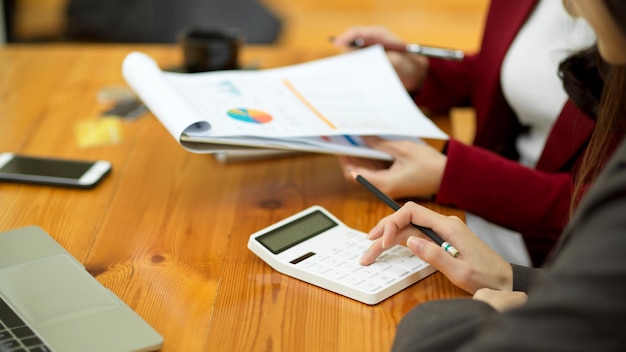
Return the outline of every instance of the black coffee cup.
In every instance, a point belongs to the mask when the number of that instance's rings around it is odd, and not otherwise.
[[[182,48],[183,52],[183,70],[190,73],[223,70],[231,70],[239,68],[239,54],[240,48],[243,42],[243,33],[239,28],[233,27],[189,27],[180,31],[178,35],[178,41]]]

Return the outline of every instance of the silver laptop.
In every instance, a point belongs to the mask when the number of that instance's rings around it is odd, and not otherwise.
[[[84,267],[40,227],[30,226],[0,233],[0,351],[93,351],[152,351],[161,348],[163,339],[157,332],[112,292],[102,285],[86,271]]]

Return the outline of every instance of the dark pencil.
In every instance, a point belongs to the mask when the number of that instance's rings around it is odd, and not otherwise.
[[[396,202],[384,193],[377,188],[366,179],[360,175],[355,173],[351,173],[357,182],[363,186],[372,193],[378,198],[384,202],[391,208],[396,212],[401,206]],[[456,258],[460,255],[459,251],[449,243],[445,241],[435,233],[432,229],[411,223],[411,225],[418,229],[422,232],[434,242],[443,248],[447,253]]]

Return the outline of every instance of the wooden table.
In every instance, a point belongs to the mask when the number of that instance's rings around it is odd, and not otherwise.
[[[212,156],[193,154],[182,149],[152,115],[148,114],[134,121],[122,122],[122,140],[118,144],[80,149],[75,139],[74,126],[80,120],[96,119],[108,106],[98,101],[97,94],[103,87],[124,83],[120,70],[123,57],[132,50],[141,50],[153,56],[163,68],[175,66],[181,61],[178,49],[168,46],[122,46],[53,44],[36,46],[7,46],[0,49],[0,150],[37,155],[85,159],[107,159],[113,163],[113,173],[92,191],[0,183],[0,231],[32,224],[40,225],[80,261],[99,281],[118,295],[164,336],[164,351],[383,351],[390,347],[398,321],[405,313],[419,303],[433,299],[468,295],[437,273],[375,306],[366,305],[277,273],[248,250],[246,244],[251,233],[311,205],[321,204],[353,228],[367,231],[390,210],[362,188],[344,180],[334,156],[306,155],[274,160],[220,165]],[[248,47],[243,54],[243,63],[272,67],[313,59],[332,54],[335,50],[309,52],[267,47]],[[457,211],[430,204],[432,208],[451,214],[463,215]]]

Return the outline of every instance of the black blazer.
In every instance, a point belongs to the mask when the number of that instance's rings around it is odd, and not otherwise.
[[[514,288],[519,289],[528,288],[528,301],[523,307],[503,313],[499,313],[483,302],[466,299],[432,301],[418,306],[408,313],[399,324],[393,347],[394,351],[573,351],[623,351],[626,344],[626,142],[625,138],[585,196],[544,268],[536,269],[514,267]],[[538,274],[532,285],[526,285],[531,281],[526,274]]]

